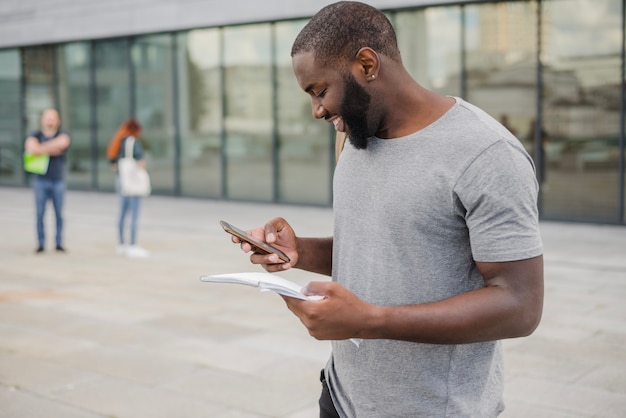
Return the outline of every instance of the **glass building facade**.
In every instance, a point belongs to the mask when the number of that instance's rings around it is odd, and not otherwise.
[[[309,97],[300,91],[292,71],[290,53],[292,41],[307,20],[298,19],[94,40],[47,45],[0,49],[0,185],[27,187],[29,180],[21,165],[24,137],[37,126],[40,112],[47,107],[57,107],[73,141],[67,156],[67,180],[69,189],[112,192],[115,180],[105,156],[106,145],[121,122],[132,115],[143,125],[154,192],[164,195],[311,205],[331,205],[334,162],[334,130],[327,124],[312,118]],[[520,139],[535,160],[541,188],[540,209],[542,219],[625,224],[624,119],[624,0],[546,0],[466,3],[385,11],[396,28],[403,61],[415,79],[427,88],[445,94],[463,97],[500,120]]]

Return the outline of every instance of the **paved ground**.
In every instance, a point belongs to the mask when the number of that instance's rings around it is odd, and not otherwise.
[[[317,416],[318,374],[329,353],[329,344],[312,339],[278,296],[242,286],[200,283],[199,275],[255,270],[217,225],[221,218],[248,229],[280,214],[290,220],[301,234],[321,236],[331,234],[331,209],[239,203],[152,196],[144,201],[140,243],[152,252],[150,259],[132,260],[115,256],[117,199],[111,194],[68,192],[66,206],[67,255],[51,251],[35,256],[33,199],[29,189],[0,188],[0,418],[94,418],[194,418],[198,417],[241,418],[310,418]],[[507,417],[626,417],[626,228],[562,223],[542,223],[546,265],[546,296],[543,323],[530,338],[505,341]],[[293,271],[282,275],[303,284],[319,276]],[[52,211],[50,207],[46,224],[51,233]]]

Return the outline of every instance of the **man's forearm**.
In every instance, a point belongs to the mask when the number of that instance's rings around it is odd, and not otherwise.
[[[333,240],[332,236],[327,238],[298,238],[297,244],[298,256],[298,261],[295,267],[304,270],[330,276],[332,273],[332,256]]]
[[[38,155],[57,155],[62,153],[68,148],[70,144],[70,140],[69,136],[65,135],[61,135],[53,140],[41,143],[34,137],[29,137],[26,141],[25,146],[25,150],[30,153]]]
[[[70,140],[69,136],[63,134],[50,141],[45,142],[41,144],[43,150],[47,153],[53,155],[59,154],[63,152],[68,148],[70,144]]]
[[[543,257],[536,257],[528,260],[506,263],[491,263],[506,265],[511,276],[488,280],[485,287],[440,301],[421,305],[378,307],[372,309],[372,318],[365,322],[372,327],[365,332],[372,332],[366,338],[385,338],[437,344],[455,344],[470,343],[526,336],[533,332],[540,321],[543,304]],[[525,272],[518,274],[513,274],[516,270]]]

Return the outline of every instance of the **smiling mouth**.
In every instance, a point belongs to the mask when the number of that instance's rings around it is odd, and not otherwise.
[[[333,123],[335,130],[339,132],[345,132],[345,124],[342,118],[338,116],[331,117],[333,118],[328,119],[328,121]]]

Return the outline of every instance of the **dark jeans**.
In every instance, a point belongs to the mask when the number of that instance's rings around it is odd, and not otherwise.
[[[340,417],[336,410],[334,405],[325,379],[324,370],[322,370],[320,376],[320,380],[322,384],[322,392],[319,400],[320,414],[320,418],[340,418]]]
[[[56,224],[56,231],[55,242],[57,246],[61,246],[63,242],[63,220],[62,216],[64,192],[65,192],[65,184],[64,180],[52,180],[42,177],[36,176],[33,180],[33,187],[35,195],[37,236],[39,247],[44,247],[45,242],[44,218],[47,200],[52,200],[55,214]]]

